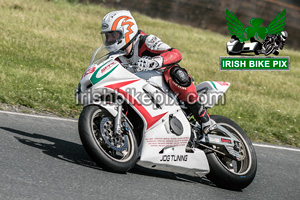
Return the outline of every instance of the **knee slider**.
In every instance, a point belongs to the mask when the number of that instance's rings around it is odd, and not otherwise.
[[[177,65],[178,66],[174,66],[170,71],[170,75],[173,81],[174,81],[179,85],[185,87],[189,87],[191,84],[191,79],[188,74],[186,70]]]

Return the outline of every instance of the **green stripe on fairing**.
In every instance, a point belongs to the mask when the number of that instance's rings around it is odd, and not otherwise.
[[[218,90],[213,81],[210,81],[216,90]]]
[[[98,69],[93,75],[90,80],[91,80],[92,84],[94,85],[96,84],[102,80],[106,77],[116,69],[116,66],[117,68],[119,64],[114,67],[114,68],[104,75],[99,78],[96,78],[96,75],[100,69],[101,68],[108,63],[108,62],[106,63],[99,68]]]
[[[90,82],[91,80],[92,84],[95,84],[99,82],[98,79],[100,79],[96,77],[97,74],[100,69],[104,66],[112,60],[110,60],[108,61],[98,68],[93,74],[90,79]]]
[[[111,73],[112,73],[112,70],[113,72],[116,68],[117,66],[118,68],[119,63],[118,65],[113,68],[113,69],[101,77],[99,78],[97,83],[106,77]]]

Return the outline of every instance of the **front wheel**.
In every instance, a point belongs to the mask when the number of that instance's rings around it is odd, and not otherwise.
[[[274,49],[274,48],[273,44],[267,44],[265,47],[265,53],[264,51],[265,56],[269,56],[268,55],[273,53]]]
[[[121,173],[125,173],[135,165],[138,155],[138,149],[136,140],[133,132],[130,126],[126,122],[127,131],[120,135],[114,134],[114,118],[109,112],[102,108],[98,106],[91,105],[84,108],[80,116],[78,126],[79,130],[80,138],[85,149],[94,162],[101,167],[106,170]]]
[[[213,152],[208,153],[207,157],[210,167],[210,172],[206,177],[218,186],[227,189],[236,190],[240,190],[248,186],[253,180],[255,176],[257,168],[257,160],[255,151],[253,146],[250,140],[244,131],[236,123],[229,119],[225,117],[216,115],[214,117],[212,114],[211,118],[217,123],[232,133],[239,141],[241,147],[239,151],[242,159],[238,161],[232,159]],[[215,134],[220,134],[219,132]]]

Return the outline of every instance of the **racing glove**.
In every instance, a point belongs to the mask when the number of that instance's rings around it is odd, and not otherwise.
[[[163,58],[160,56],[151,57],[147,56],[144,56],[138,60],[136,71],[138,72],[143,71],[148,71],[160,68],[162,66]]]

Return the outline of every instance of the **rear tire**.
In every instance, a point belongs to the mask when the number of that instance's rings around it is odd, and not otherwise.
[[[92,105],[84,108],[80,116],[78,126],[79,130],[80,138],[84,147],[88,154],[97,165],[108,171],[116,172],[120,173],[124,173],[131,169],[135,165],[138,155],[138,149],[136,140],[133,132],[129,125],[126,125],[129,129],[128,133],[120,136],[114,136],[113,131],[114,117],[107,111],[98,106]]]
[[[218,186],[222,188],[233,190],[240,190],[248,186],[253,180],[255,176],[257,168],[257,160],[255,151],[253,146],[250,140],[246,134],[236,123],[229,119],[225,117],[216,115],[212,115],[211,118],[219,124],[231,132],[240,142],[242,147],[240,153],[243,157],[243,160],[239,161],[232,160],[226,157],[220,155],[213,152],[207,154],[207,158],[210,166],[210,172],[206,177]]]

